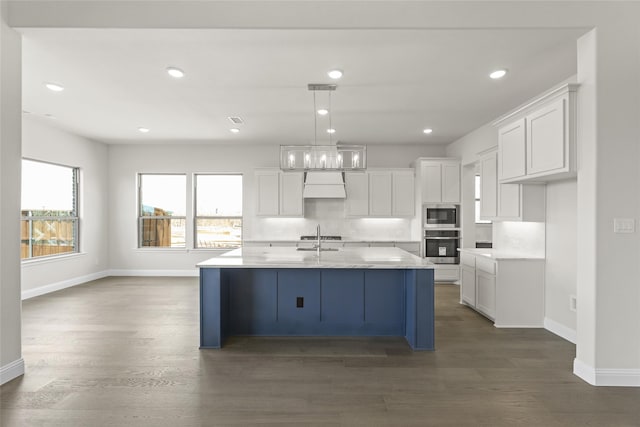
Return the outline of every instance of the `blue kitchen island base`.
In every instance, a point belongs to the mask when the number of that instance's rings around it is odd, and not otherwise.
[[[434,350],[434,269],[405,269],[253,268],[210,268],[200,268],[200,348],[221,348],[228,336],[404,336],[413,350]]]

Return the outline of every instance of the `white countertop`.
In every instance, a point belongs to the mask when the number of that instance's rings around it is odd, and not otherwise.
[[[351,239],[331,240],[323,239],[322,242],[325,243],[391,243],[389,244],[398,243],[420,243],[420,240],[373,240]],[[293,244],[300,243],[315,243],[315,240],[287,239],[280,240],[276,239],[247,239],[242,242],[249,243],[289,243]]]
[[[482,256],[490,259],[499,260],[545,260],[544,256],[527,253],[512,251],[487,248],[460,248],[458,252],[466,253],[478,256]]]
[[[316,251],[299,251],[295,248],[279,247],[268,247],[264,248],[254,247],[237,249],[199,263],[196,267],[205,268],[308,268],[359,269],[433,269],[434,265],[421,258],[411,254],[401,249],[392,247],[354,248],[344,248],[334,251],[323,251],[318,258]]]

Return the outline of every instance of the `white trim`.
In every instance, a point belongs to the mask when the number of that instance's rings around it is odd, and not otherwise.
[[[109,276],[108,271],[102,271],[70,279],[24,291],[22,291],[21,298],[24,300],[53,292],[85,283],[94,280],[95,280]]]
[[[25,259],[21,260],[21,267],[26,268],[54,262],[60,262],[88,255],[84,252],[75,252],[73,253],[64,254],[56,255],[52,255]]]
[[[494,327],[499,328],[543,328],[543,326],[542,325],[522,324],[500,324],[494,323]]]
[[[0,386],[18,377],[25,374],[25,367],[23,358],[20,358],[4,366],[0,367]]]
[[[180,277],[197,277],[199,274],[199,269],[195,268],[196,269],[174,270],[161,270],[157,269],[147,270],[126,270],[122,269],[116,270],[109,270],[108,273],[109,276],[146,276],[159,277],[163,276]]]
[[[549,331],[574,344],[577,344],[577,331],[555,321],[549,318],[545,317],[544,320],[544,328]]]
[[[608,369],[604,368],[596,369],[577,359],[574,359],[574,374],[582,379],[591,385],[600,386],[635,387],[640,387],[640,369]]]

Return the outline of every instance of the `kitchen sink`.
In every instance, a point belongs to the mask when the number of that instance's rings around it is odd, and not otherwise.
[[[317,251],[317,248],[303,247],[299,247],[295,250],[300,251]],[[322,248],[319,250],[323,252],[326,251],[338,251],[338,248]]]

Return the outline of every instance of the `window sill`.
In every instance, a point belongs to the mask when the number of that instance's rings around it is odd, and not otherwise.
[[[35,258],[26,259],[21,261],[22,267],[26,267],[35,266],[43,264],[59,262],[81,257],[88,255],[82,252],[77,253],[51,256]]]

